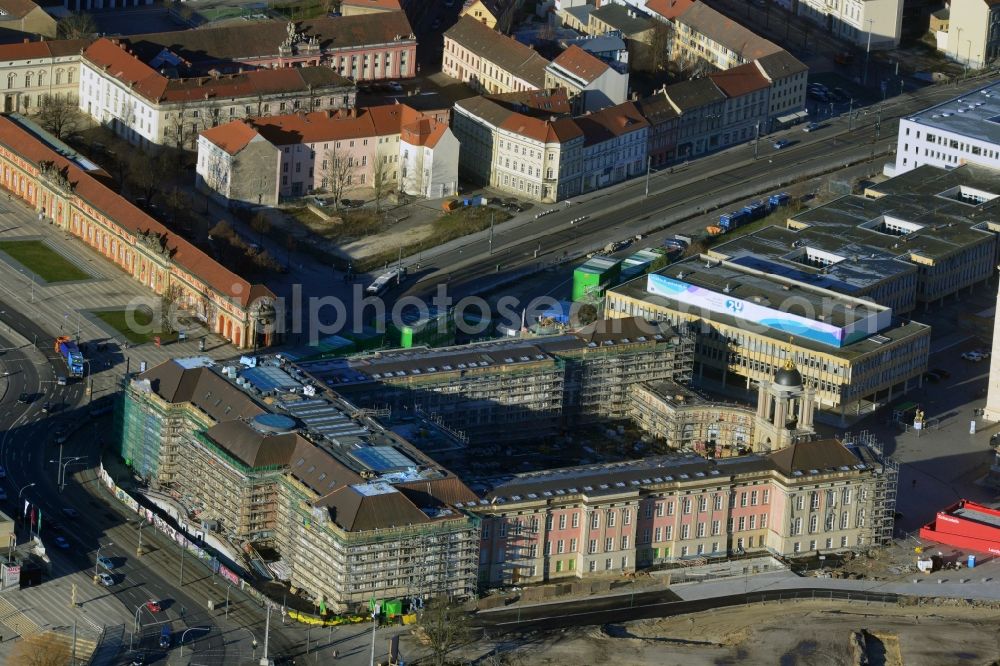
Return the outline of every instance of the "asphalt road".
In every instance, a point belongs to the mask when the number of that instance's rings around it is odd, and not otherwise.
[[[54,376],[67,372],[61,358],[52,351],[52,339],[29,318],[0,302],[0,365],[2,388],[0,399],[0,459],[6,473],[1,485],[8,495],[3,507],[14,516],[18,513],[18,491],[42,508],[42,540],[54,562],[54,570],[94,572],[98,545],[102,556],[110,557],[116,566],[110,571],[116,583],[107,589],[137,618],[141,628],[134,647],[144,650],[150,663],[167,656],[158,641],[163,625],[171,627],[173,655],[179,653],[182,635],[187,659],[195,652],[198,664],[215,665],[242,663],[261,653],[250,645],[254,637],[263,645],[263,612],[238,592],[231,593],[232,608],[227,619],[220,619],[221,610],[212,613],[207,610],[207,599],[224,600],[227,594],[221,580],[214,580],[203,565],[187,557],[183,586],[179,585],[181,566],[180,549],[148,527],[141,535],[147,554],[140,558],[135,556],[139,538],[138,521],[103,501],[96,479],[96,467],[103,439],[113,430],[109,415],[92,419],[83,380],[57,387]],[[81,466],[68,466],[66,487],[61,493],[56,482],[59,451],[53,435],[57,423],[70,424],[77,429],[62,450],[63,460],[82,455]],[[298,639],[281,631],[280,619],[275,615],[271,633],[271,657],[289,654],[298,649]],[[29,340],[37,339],[40,352],[20,348],[9,333],[12,329]],[[143,607],[150,598],[164,601],[162,611],[154,614]],[[52,541],[58,533],[71,543],[68,551],[55,548]],[[45,399],[61,407],[50,414],[41,413]],[[22,392],[34,397],[27,405],[16,401]],[[131,663],[131,654],[121,654],[120,663]],[[20,528],[20,541],[27,539],[26,528]],[[66,515],[66,509],[76,510],[74,515]],[[126,627],[127,644],[131,627]]]
[[[857,111],[852,130],[846,115],[825,123],[821,129],[806,134],[799,126],[770,136],[760,142],[756,160],[752,144],[743,145],[650,175],[649,196],[645,196],[645,178],[638,178],[617,186],[574,198],[571,204],[535,205],[530,212],[495,228],[491,252],[488,231],[476,233],[402,261],[410,269],[411,283],[403,295],[427,297],[442,283],[447,284],[449,293],[456,298],[477,293],[497,280],[558,264],[603,248],[608,243],[674,225],[692,216],[726,206],[737,199],[773,192],[792,182],[837,170],[845,165],[888,155],[895,145],[899,117],[954,96],[982,83],[978,81],[954,85],[937,85],[891,100],[883,107],[880,130],[876,141],[877,107]],[[777,151],[771,145],[777,138],[791,139],[792,145]],[[535,220],[534,215],[550,208],[555,212]]]

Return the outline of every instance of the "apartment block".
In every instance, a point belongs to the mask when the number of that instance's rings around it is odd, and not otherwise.
[[[676,562],[705,562],[705,558],[750,553],[768,553],[790,558],[800,554],[865,550],[891,542],[898,467],[872,438],[858,437],[843,441],[832,439],[801,442],[774,453],[709,460],[695,454],[652,457],[633,461],[557,469],[520,474],[468,508],[482,516],[479,584],[484,587],[605,576],[619,577],[651,566]]]
[[[334,17],[326,16],[294,22],[276,20],[232,22],[225,26],[120,37],[119,41],[144,62],[176,71],[179,77],[192,77],[207,75],[214,71],[225,74],[267,68],[325,66],[354,81],[383,80],[414,77],[416,72],[416,39],[406,15],[401,10]],[[377,4],[385,4],[386,0],[377,0]]]
[[[412,194],[428,193],[441,197],[457,191],[458,143],[447,124],[448,109],[420,112],[402,103],[365,108],[282,115],[237,120],[201,132],[198,142],[198,185],[231,205],[256,204],[275,205],[280,197],[297,197],[334,188],[342,194],[372,189],[378,180],[383,195],[402,189]]]
[[[238,118],[299,110],[310,111],[354,107],[356,86],[329,67],[315,66],[258,69],[236,74],[216,74],[194,78],[171,78],[131,53],[127,44],[102,37],[83,52],[79,104],[82,111],[129,141],[144,147],[166,145],[194,149],[200,131]]]
[[[442,72],[446,75],[463,82],[481,93],[499,94],[537,90],[545,87],[545,72],[549,61],[530,47],[491,29],[488,25],[466,14],[453,26],[444,33]]]
[[[523,0],[465,0],[459,16],[468,16],[501,33],[509,33],[513,25],[514,19],[523,6]]]
[[[603,61],[576,45],[571,45],[552,61],[545,69],[545,89],[560,88],[567,90],[574,113],[579,114],[591,111],[595,111],[627,101],[629,89],[628,84],[629,79],[627,65],[615,62]]]
[[[470,98],[456,103],[453,128],[463,147],[460,157],[460,169],[471,179],[520,197],[542,202],[555,202],[580,193],[592,191],[645,173],[649,125],[634,103],[629,102],[580,116],[570,117],[565,90],[531,93]]]
[[[77,100],[79,90],[81,51],[89,45],[90,40],[44,40],[0,45],[0,80],[6,80],[6,86],[3,91],[3,112],[8,113],[34,113],[41,105],[44,97],[50,95],[58,99]]]
[[[974,69],[982,68],[1000,56],[1000,6],[989,0],[954,0],[949,6],[949,22],[946,43],[944,49],[946,55]]]
[[[802,0],[794,4],[789,0],[777,0],[779,4],[816,24],[821,29],[860,48],[877,50],[892,49],[899,45],[901,35],[905,0],[845,0],[841,2],[829,3],[822,0]]]
[[[171,360],[136,376],[124,391],[120,425],[122,458],[183,516],[199,522],[230,548],[228,555],[241,564],[246,548],[269,549],[279,555],[278,576],[309,602],[340,612],[365,607],[372,595],[381,598],[446,595],[463,597],[475,592],[479,536],[478,516],[457,508],[456,503],[475,503],[476,497],[462,482],[369,414],[311,384],[297,370],[274,359],[258,359],[252,366],[215,365],[207,358]],[[446,436],[429,423],[422,427]]]

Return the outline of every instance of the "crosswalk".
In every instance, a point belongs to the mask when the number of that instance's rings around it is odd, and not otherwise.
[[[7,627],[23,638],[35,634],[40,633],[41,629],[38,624],[29,618],[10,602],[6,597],[0,596],[0,622]]]

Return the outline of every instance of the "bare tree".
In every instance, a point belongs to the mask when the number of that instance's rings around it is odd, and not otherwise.
[[[172,142],[175,147],[183,150],[190,141],[186,117],[187,104],[183,102],[177,106],[176,111],[167,114],[167,126],[165,130],[164,143],[168,144]]]
[[[58,21],[57,26],[57,34],[60,39],[87,39],[92,37],[97,33],[98,29],[97,25],[92,15],[88,13],[71,13]]]
[[[34,118],[42,127],[60,139],[74,134],[85,125],[86,119],[72,98],[47,94],[42,97]]]
[[[380,155],[376,150],[375,160],[373,164],[372,181],[372,185],[376,207],[376,212],[381,212],[381,202],[391,189],[392,180],[391,177],[391,170],[388,161],[388,156]]]
[[[341,198],[351,184],[354,168],[352,157],[336,149],[336,143],[333,148],[328,150],[322,164],[324,188],[333,195],[335,209],[339,210]]]
[[[432,663],[436,666],[444,666],[449,652],[462,645],[470,639],[470,628],[466,613],[458,607],[450,603],[446,597],[438,597],[429,601],[420,619],[419,626],[423,641],[431,649]]]
[[[259,211],[253,218],[250,224],[251,228],[259,234],[259,241],[260,251],[263,251],[264,236],[271,230],[271,223],[265,214]]]
[[[666,68],[669,62],[674,36],[674,30],[671,24],[660,21],[654,21],[646,51],[645,65],[648,72],[654,73]]]
[[[65,642],[52,640],[52,636],[47,633],[30,635],[15,643],[9,662],[14,666],[66,666],[70,661],[72,655],[69,647]]]

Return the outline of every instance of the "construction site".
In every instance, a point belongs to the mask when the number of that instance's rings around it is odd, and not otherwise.
[[[394,415],[419,414],[448,426],[474,445],[543,440],[583,423],[624,421],[628,416],[630,399],[629,388],[634,383],[668,379],[682,383],[690,382],[694,358],[694,336],[686,330],[634,318],[598,321],[573,333],[493,341],[435,349],[424,348],[404,349],[301,364],[305,371],[358,406],[391,410]]]

